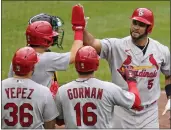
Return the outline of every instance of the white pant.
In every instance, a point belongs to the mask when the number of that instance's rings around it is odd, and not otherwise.
[[[119,106],[115,106],[114,109],[113,126],[113,128],[156,128],[154,129],[159,128],[158,113],[158,107],[157,102],[147,108],[141,111],[131,111],[126,109]]]

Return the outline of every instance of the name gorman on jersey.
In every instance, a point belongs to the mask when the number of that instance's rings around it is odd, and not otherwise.
[[[78,88],[68,89],[67,91],[68,97],[70,100],[80,98],[88,98],[101,99],[103,94],[103,89],[98,88],[97,90],[97,88],[85,87],[83,88]]]

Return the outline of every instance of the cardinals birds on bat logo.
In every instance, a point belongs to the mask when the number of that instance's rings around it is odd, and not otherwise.
[[[123,72],[125,67],[130,67],[136,70],[141,70],[146,69],[153,68],[154,65],[158,71],[159,67],[152,53],[151,55],[150,53],[149,58],[149,62],[153,65],[151,66],[130,66],[130,65],[132,61],[132,58],[129,54],[119,69],[116,69],[120,72]]]
[[[130,63],[131,65],[132,59],[132,58],[129,54],[126,59],[123,63],[119,69],[117,69],[117,71],[122,72],[124,71],[124,67],[128,66]],[[129,66],[130,67],[134,68],[133,67],[133,66]]]
[[[153,54],[150,54],[149,59],[150,63],[157,68],[158,71],[159,67],[154,57],[153,58]]]

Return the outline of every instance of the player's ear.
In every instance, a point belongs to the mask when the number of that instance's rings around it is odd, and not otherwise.
[[[34,72],[34,68],[32,72],[31,70],[31,76],[33,76]]]

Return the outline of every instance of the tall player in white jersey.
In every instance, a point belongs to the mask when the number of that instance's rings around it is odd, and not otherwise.
[[[114,105],[120,105],[128,109],[132,108],[136,109],[140,109],[141,99],[140,101],[138,89],[136,87],[136,83],[135,76],[132,70],[124,70],[123,76],[126,80],[128,84],[130,92],[123,90],[115,84],[109,82],[105,82],[95,78],[93,73],[98,69],[99,63],[99,57],[96,51],[93,47],[89,46],[81,47],[76,54],[75,63],[75,67],[78,73],[79,78],[71,82],[64,85],[59,88],[56,96],[55,101],[57,105],[57,108],[60,113],[60,115],[56,118],[60,120],[63,119],[65,124],[65,128],[112,128],[112,116]],[[83,43],[83,30],[80,34],[79,39],[74,41],[79,44]],[[80,22],[85,17],[79,18]],[[80,8],[77,5],[76,8]]]
[[[143,109],[140,111],[126,109],[119,106],[115,106],[114,117],[114,128],[159,128],[158,115],[158,108],[157,101],[160,96],[160,81],[159,83],[160,75],[160,71],[166,76],[165,80],[166,86],[165,88],[168,99],[167,105],[165,110],[163,114],[168,110],[170,110],[171,83],[170,62],[170,52],[168,47],[149,37],[148,36],[152,31],[154,24],[154,19],[153,12],[146,8],[138,8],[134,10],[131,19],[132,21],[130,29],[130,36],[121,39],[117,38],[108,38],[100,40],[95,38],[86,30],[84,30],[84,45],[89,45],[95,48],[100,57],[106,59],[109,65],[112,76],[112,82],[126,90],[128,89],[128,86],[119,73],[122,71],[125,66],[131,67],[137,70],[136,72],[137,82],[137,86],[140,92],[140,96],[142,101],[142,105]],[[84,8],[81,5],[80,8]]]
[[[55,125],[55,119],[59,114],[59,113],[56,108],[56,106],[54,100],[50,91],[47,87],[41,85],[35,82],[30,79],[33,73],[35,64],[37,63],[39,59],[38,58],[36,53],[34,49],[30,47],[25,47],[18,50],[17,50],[12,60],[13,70],[15,73],[15,75],[2,81],[2,98],[1,111],[2,109],[1,117],[2,129],[8,128],[9,129],[40,129],[44,128],[49,129],[53,129]]]

